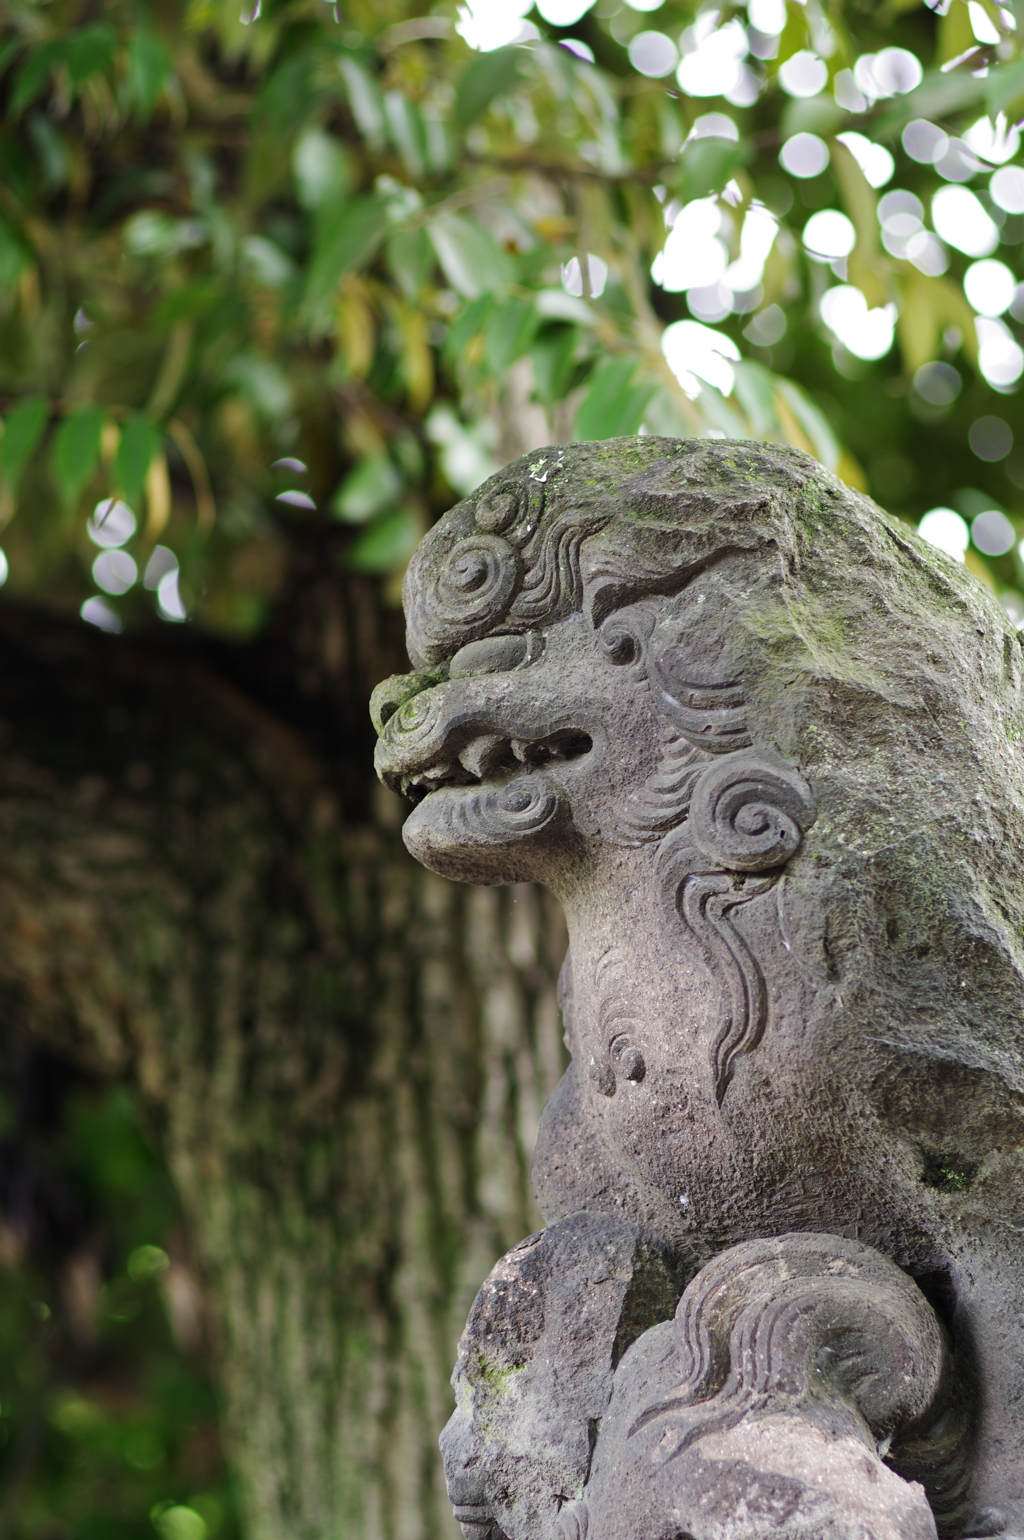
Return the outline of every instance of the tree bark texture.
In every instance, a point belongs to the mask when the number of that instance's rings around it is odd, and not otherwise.
[[[417,1540],[454,1535],[435,1442],[449,1411],[448,1371],[472,1295],[495,1258],[541,1222],[529,1190],[529,1163],[539,1112],[565,1063],[554,981],[565,945],[560,914],[537,889],[460,889],[417,868],[400,843],[398,802],[370,790],[366,694],[397,658],[394,638],[368,587],[329,597],[321,583],[283,621],[291,634],[251,648],[220,648],[181,634],[130,641],[8,608],[0,612],[0,1006],[6,1030],[28,1033],[99,1072],[136,1079],[161,1135],[213,1307],[227,1440],[240,1485],[249,1540]]]

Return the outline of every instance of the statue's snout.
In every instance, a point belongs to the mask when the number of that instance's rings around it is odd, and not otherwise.
[[[385,785],[417,802],[429,792],[444,787],[502,783],[525,768],[537,769],[586,756],[593,747],[593,735],[578,722],[579,711],[555,693],[532,691],[526,698],[516,675],[460,677],[441,680],[416,674],[389,679],[374,692],[371,709],[379,735],[375,758],[376,773]]]

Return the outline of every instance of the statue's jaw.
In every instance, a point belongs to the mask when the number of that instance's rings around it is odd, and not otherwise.
[[[566,841],[570,819],[568,801],[550,776],[530,768],[522,768],[503,782],[443,783],[426,792],[419,786],[420,798],[403,827],[403,839],[411,854],[424,865],[451,879],[496,885],[535,878],[543,865],[545,852],[550,853],[552,835],[561,844]]]

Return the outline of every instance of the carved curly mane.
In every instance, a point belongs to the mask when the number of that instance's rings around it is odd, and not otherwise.
[[[866,932],[896,890],[925,889],[934,936],[913,941],[951,959],[963,981],[957,1000],[975,1068],[995,1072],[1024,1093],[1018,1024],[1024,1003],[1024,879],[1012,854],[1024,841],[1020,641],[1003,611],[962,566],[941,555],[800,451],[776,445],[646,437],[549,449],[516,461],[448,513],[420,544],[406,579],[408,646],[415,667],[435,671],[462,646],[488,634],[523,633],[581,611],[600,632],[611,655],[622,644],[618,613],[645,600],[679,627],[700,623],[705,654],[717,628],[719,674],[691,680],[674,671],[680,652],[667,643],[643,665],[666,721],[661,763],[634,795],[614,837],[627,842],[663,841],[686,819],[697,772],[715,755],[770,744],[813,785],[831,845],[848,851],[845,869],[813,867],[813,834],[787,883],[845,889],[847,917],[836,921],[847,1005],[858,986],[860,949],[877,956],[880,938]],[[905,1020],[900,1041],[935,1052],[926,1001],[918,996],[913,1027]],[[888,948],[892,989],[898,996],[909,986],[910,970],[898,944]],[[695,606],[703,592],[708,600],[697,623]]]

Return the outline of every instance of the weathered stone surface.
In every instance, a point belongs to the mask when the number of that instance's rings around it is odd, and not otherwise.
[[[573,1063],[544,1113],[533,1178],[548,1223],[610,1214],[653,1243],[680,1280],[742,1245],[807,1232],[873,1249],[878,1268],[900,1268],[940,1324],[908,1348],[914,1376],[937,1376],[949,1405],[923,1430],[908,1412],[874,1477],[900,1494],[903,1516],[859,1519],[863,1535],[922,1535],[920,1479],[942,1535],[1024,1534],[1024,925],[1021,646],[1013,626],[972,577],[798,452],[772,445],[640,438],[551,449],[515,463],[450,512],[424,539],[407,575],[410,674],[376,692],[379,774],[415,801],[404,835],[412,854],[448,876],[486,883],[539,879],[561,899],[571,934],[562,992]],[[787,1406],[743,1416],[680,1454],[707,1503],[665,1536],[753,1540],[757,1494],[803,1481],[797,1505],[772,1534],[852,1536],[851,1518],[814,1516],[811,1488],[841,1516],[873,1424],[840,1400],[822,1421]],[[473,1534],[496,1522],[518,1540],[517,1507],[617,1534],[660,1540],[666,1475],[640,1482],[622,1434],[609,1451],[614,1408],[648,1395],[624,1373],[656,1375],[663,1325],[639,1341],[616,1374],[613,1411],[597,1415],[595,1468],[576,1519],[538,1437],[536,1467],[509,1408],[494,1438],[480,1425],[477,1471],[515,1449],[515,1479],[483,1485]],[[611,1469],[636,1493],[635,1523],[595,1494]],[[772,1340],[805,1373],[802,1338]],[[592,1365],[594,1405],[605,1393],[606,1355]],[[822,1490],[797,1470],[834,1470]],[[834,1455],[819,1466],[810,1452],[825,1437]]]
[[[685,1279],[680,1269],[630,1223],[610,1214],[576,1214],[521,1242],[495,1266],[476,1299],[460,1345],[459,1359],[453,1379],[459,1404],[441,1439],[449,1492],[466,1533],[479,1535],[493,1525],[511,1540],[546,1540],[559,1536],[559,1509],[581,1495],[589,1473],[595,1438],[611,1397],[614,1371],[624,1352],[647,1327],[671,1314]]]
[[[966,1443],[942,1326],[913,1280],[873,1249],[833,1235],[804,1234],[738,1244],[707,1265],[684,1291],[673,1322],[646,1332],[618,1369],[612,1401],[601,1427],[585,1498],[561,1510],[565,1540],[673,1540],[683,1531],[695,1540],[864,1540],[935,1540],[935,1513],[953,1513],[962,1505]],[[884,1453],[900,1471],[917,1466],[928,1487],[901,1479],[881,1458]],[[941,1417],[945,1436],[931,1432]]]

